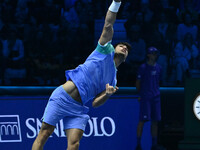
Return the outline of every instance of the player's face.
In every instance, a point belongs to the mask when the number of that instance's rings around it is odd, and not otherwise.
[[[125,60],[128,55],[128,49],[126,45],[120,44],[116,46],[118,47],[115,48],[115,53],[116,53],[120,54],[124,56],[124,58]]]

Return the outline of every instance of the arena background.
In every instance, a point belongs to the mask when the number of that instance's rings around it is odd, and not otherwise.
[[[80,0],[0,0],[0,101],[0,149],[5,150],[18,149],[23,150],[30,149],[33,142],[40,129],[42,115],[49,96],[55,87],[65,82],[65,78],[64,71],[75,67],[84,62],[87,57],[95,48],[103,26],[105,13],[112,0],[81,0],[78,10],[74,2]],[[196,0],[124,0],[114,27],[115,35],[114,33],[113,44],[122,40],[128,41],[132,43],[136,42],[130,38],[130,35],[137,35],[144,41],[145,49],[149,46],[154,46],[158,48],[163,59],[159,63],[165,67],[165,77],[161,83],[162,120],[159,124],[159,134],[158,143],[168,150],[200,150],[200,122],[195,116],[192,110],[194,99],[200,90],[200,59],[199,54],[195,59],[190,61],[190,67],[187,73],[183,75],[183,80],[179,83],[176,78],[177,72],[175,62],[175,47],[181,43],[187,28],[181,28],[185,23],[184,16],[189,13],[189,26],[194,28],[188,30],[194,37],[192,42],[200,54],[200,40],[199,27],[200,1]],[[96,109],[91,108],[91,104],[89,102],[91,120],[88,123],[86,131],[81,143],[80,150],[131,150],[135,148],[136,143],[136,127],[138,120],[138,114],[139,110],[137,98],[137,93],[135,89],[135,80],[137,69],[145,60],[141,62],[128,62],[121,65],[118,72],[118,85],[121,89],[103,106]],[[52,136],[45,147],[45,149],[65,149],[66,145],[66,139],[62,130],[62,122],[60,122]],[[150,123],[146,123],[144,131],[144,135],[142,141],[142,145],[145,150],[150,150],[151,143],[150,128]],[[77,12],[75,19],[69,10],[75,9]],[[14,41],[18,41],[16,50],[12,48]],[[160,29],[163,22],[167,28]],[[130,30],[132,25],[137,28],[133,31]],[[20,54],[21,60],[15,59]]]

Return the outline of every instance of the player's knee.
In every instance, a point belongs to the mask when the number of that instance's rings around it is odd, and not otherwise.
[[[43,123],[41,128],[40,131],[43,136],[48,137],[53,133],[55,127],[51,125],[49,125],[45,123]]]
[[[43,137],[41,138],[45,140],[46,139],[53,133],[54,129],[50,128],[46,128],[46,129],[41,128],[40,132],[40,136]]]
[[[68,146],[67,150],[78,150],[80,143],[78,140],[76,141],[68,142]]]
[[[50,130],[44,130],[43,134],[44,138],[48,138],[52,133],[54,131]]]

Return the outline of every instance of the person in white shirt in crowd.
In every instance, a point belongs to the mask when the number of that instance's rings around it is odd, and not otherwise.
[[[193,37],[191,33],[186,33],[185,37],[184,35],[184,40],[181,40],[183,41],[177,43],[174,50],[174,61],[176,68],[176,76],[177,84],[181,84],[183,80],[183,76],[184,74],[188,76],[189,76],[189,69],[192,68],[193,68],[192,63],[197,57],[199,52],[198,53],[198,49],[193,39]]]

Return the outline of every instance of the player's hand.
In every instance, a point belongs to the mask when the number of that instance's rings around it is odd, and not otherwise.
[[[114,89],[114,87],[109,85],[109,84],[110,83],[106,84],[106,95],[109,96],[110,96],[116,92],[119,88],[116,86]]]

